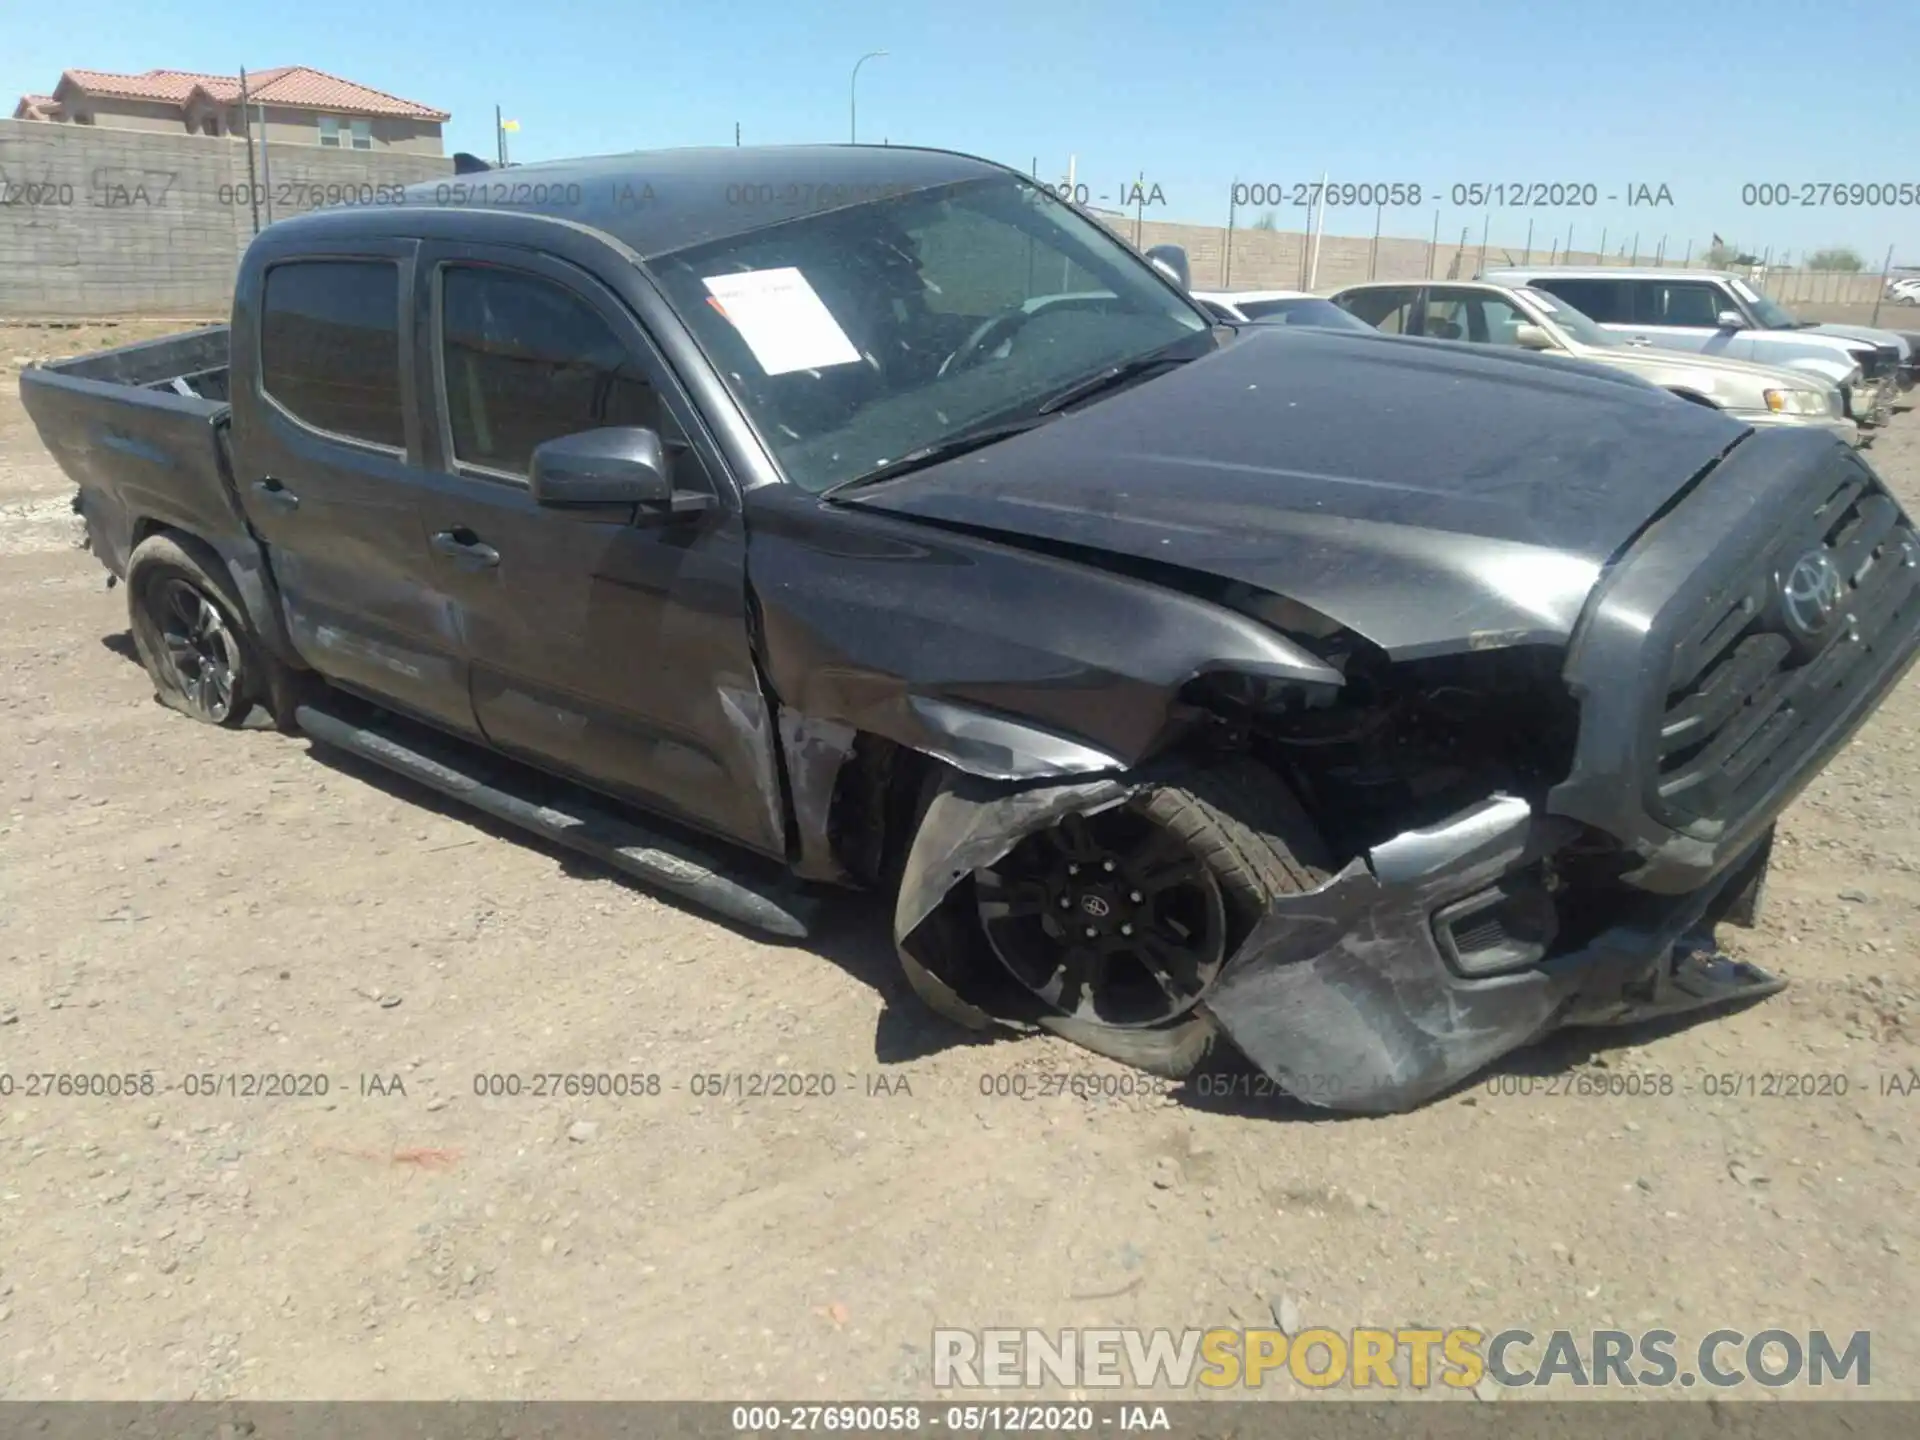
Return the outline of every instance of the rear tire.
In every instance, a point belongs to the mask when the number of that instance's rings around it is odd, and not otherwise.
[[[1002,967],[1044,1006],[1038,1022],[1100,1054],[1173,1078],[1192,1072],[1211,1047],[1215,1028],[1203,1002],[1218,975],[1277,897],[1303,893],[1324,884],[1332,867],[1317,829],[1279,776],[1248,758],[1209,767],[1180,761],[1153,773],[1123,807],[1091,817],[1074,817],[1022,841],[1007,857],[973,875],[982,935]]]
[[[136,547],[128,562],[127,583],[130,625],[135,645],[161,702],[201,722],[232,729],[241,725],[264,694],[266,679],[261,647],[246,617],[246,611],[224,573],[195,553],[200,548],[164,532],[147,538]]]

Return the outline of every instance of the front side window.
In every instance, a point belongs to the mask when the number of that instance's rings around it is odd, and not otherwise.
[[[1500,296],[1488,292],[1440,287],[1429,291],[1425,316],[1426,332],[1430,337],[1465,340],[1473,343],[1518,346],[1517,326],[1533,322],[1519,308]]]
[[[456,462],[520,478],[529,473],[533,448],[552,439],[605,426],[638,426],[660,430],[664,413],[657,393],[611,325],[585,300],[557,283],[521,272],[473,265],[447,265],[440,274],[442,368],[446,409]]]
[[[299,260],[275,265],[267,270],[261,312],[261,382],[266,395],[302,423],[320,431],[397,450],[406,447],[400,384],[399,269],[391,260]]]
[[[1008,175],[945,185],[795,219],[656,258],[650,262],[661,286],[791,481],[816,493],[976,427],[1033,413],[1051,397],[1110,366],[1142,358],[1183,340],[1210,341],[1211,317],[1167,284],[1121,242],[1023,177]]]
[[[1689,328],[1718,328],[1718,316],[1723,311],[1737,308],[1731,298],[1712,285],[1694,282],[1641,281],[1636,284],[1635,313],[1636,323]]]

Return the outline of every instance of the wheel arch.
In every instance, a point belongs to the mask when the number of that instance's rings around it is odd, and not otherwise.
[[[134,515],[129,531],[128,562],[141,543],[155,535],[165,535],[195,555],[200,563],[227,579],[238,596],[257,641],[276,660],[298,671],[308,668],[295,651],[285,630],[275,585],[263,549],[249,537],[241,541],[211,539],[156,515]]]

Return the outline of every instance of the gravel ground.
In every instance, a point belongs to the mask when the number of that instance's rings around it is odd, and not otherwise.
[[[1916,1113],[1896,1083],[1920,1070],[1914,940],[1920,929],[1920,682],[1910,680],[1783,820],[1767,921],[1732,937],[1736,952],[1792,977],[1789,991],[1733,1015],[1660,1029],[1566,1035],[1412,1115],[1340,1119],[1275,1100],[991,1095],[1011,1077],[1073,1072],[1122,1086],[1132,1075],[1049,1038],[975,1044],[925,1014],[898,978],[880,906],[849,901],[808,947],[766,944],[270,731],[216,732],[161,709],[130,652],[123,595],[72,542],[64,482],[23,419],[10,366],[0,379],[0,1073],[152,1071],[170,1091],[127,1099],[0,1097],[0,1398],[874,1398],[929,1394],[932,1326],[1290,1324],[1670,1328],[1691,1343],[1715,1328],[1873,1331],[1875,1397],[1920,1397]],[[658,1074],[662,1092],[628,1099],[479,1098],[474,1075],[554,1071]],[[829,1077],[836,1093],[792,1099],[695,1098],[695,1075],[770,1072]],[[267,1099],[184,1094],[185,1076],[324,1075],[327,1094]],[[134,339],[131,326],[0,332],[0,363]],[[1920,416],[1903,415],[1870,456],[1910,505],[1920,503]],[[1672,1093],[1543,1094],[1638,1073]],[[1824,1076],[1816,1094],[1769,1093],[1778,1074]]]

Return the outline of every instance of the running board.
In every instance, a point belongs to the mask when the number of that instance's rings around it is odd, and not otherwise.
[[[410,736],[405,740],[304,704],[295,711],[299,727],[307,736],[406,776],[482,812],[590,856],[623,873],[684,898],[742,924],[786,938],[807,937],[819,902],[797,891],[783,892],[728,869],[716,857],[570,795],[562,801],[535,800],[501,787],[512,782],[497,774],[485,780],[460,768],[462,761],[453,747]]]

